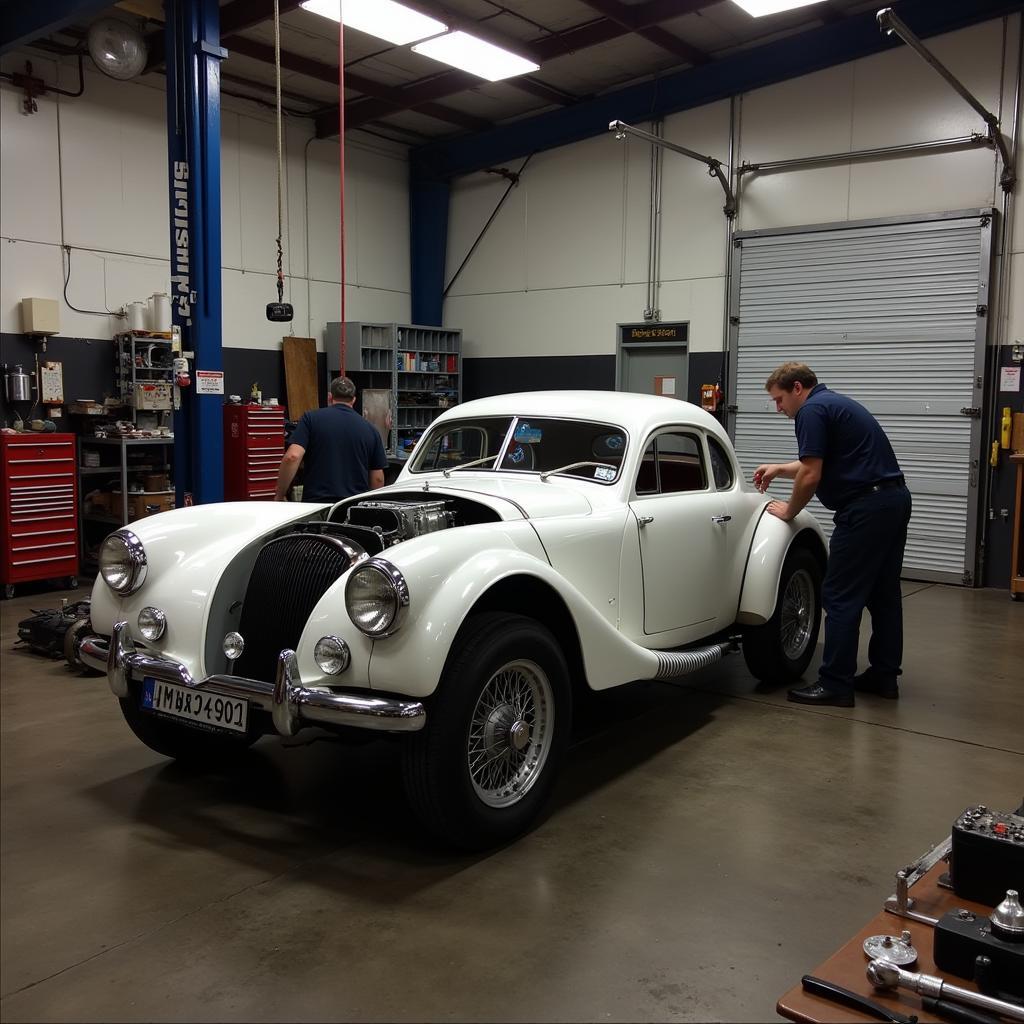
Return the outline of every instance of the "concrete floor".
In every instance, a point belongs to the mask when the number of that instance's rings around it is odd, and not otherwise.
[[[266,738],[231,775],[193,775],[140,745],[125,727],[105,682],[13,648],[17,622],[33,608],[58,606],[59,591],[17,598],[2,605],[2,965],[0,1017],[3,1021],[176,1020],[551,1021],[771,1020],[776,998],[874,916],[893,888],[893,872],[941,840],[962,808],[977,802],[1012,811],[1024,796],[1024,607],[1000,593],[908,583],[906,673],[900,703],[862,697],[855,709],[810,709],[786,703],[784,692],[757,688],[736,656],[681,685],[646,683],[596,697],[586,706],[553,809],[532,835],[485,857],[453,857],[430,846],[409,820],[393,746],[375,743],[351,750],[314,733],[283,744]]]

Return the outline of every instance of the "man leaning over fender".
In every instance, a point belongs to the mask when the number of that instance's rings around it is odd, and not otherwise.
[[[903,644],[900,578],[912,501],[891,445],[876,419],[860,404],[825,387],[807,365],[791,361],[775,369],[764,385],[779,412],[794,420],[800,458],[788,464],[763,464],[755,470],[753,482],[763,493],[777,476],[795,480],[789,502],[772,501],[767,512],[789,523],[816,494],[823,505],[836,513],[821,601],[826,614],[824,650],[817,683],[788,691],[790,701],[815,705],[854,707],[854,689],[897,699]],[[871,614],[872,626],[868,669],[860,675],[856,674],[860,620],[865,606]]]

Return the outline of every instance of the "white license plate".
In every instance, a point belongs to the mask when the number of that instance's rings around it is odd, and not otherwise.
[[[239,732],[246,732],[248,705],[247,701],[210,693],[155,679],[151,677],[144,677],[141,704],[143,709],[178,718],[212,729],[224,729]]]

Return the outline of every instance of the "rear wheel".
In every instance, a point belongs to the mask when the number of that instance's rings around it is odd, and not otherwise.
[[[138,706],[138,697],[119,698],[122,713],[131,730],[146,746],[167,757],[195,765],[208,765],[229,761],[245,752],[260,734],[251,723],[246,733],[214,733],[186,725],[180,725],[151,712],[141,710]],[[253,715],[250,708],[250,724]]]
[[[529,618],[501,613],[488,613],[473,617],[463,628],[429,709],[426,729],[412,737],[405,750],[404,779],[410,801],[424,825],[443,840],[464,849],[479,849],[508,840],[525,831],[539,814],[551,792],[569,737],[571,709],[569,674],[562,652],[550,631]]]
[[[775,610],[768,622],[763,625],[749,628],[744,632],[743,651],[746,663],[752,674],[762,681],[788,683],[799,679],[806,670],[813,656],[820,627],[822,570],[818,560],[805,548],[798,548],[788,553],[781,573]]]

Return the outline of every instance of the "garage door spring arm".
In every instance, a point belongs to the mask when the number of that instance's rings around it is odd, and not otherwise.
[[[612,120],[608,127],[610,131],[614,131],[619,139],[623,138],[628,134],[646,140],[654,145],[666,148],[703,163],[708,166],[710,175],[718,178],[726,197],[726,202],[723,211],[729,219],[733,219],[737,209],[736,198],[728,179],[722,169],[722,163],[715,158],[704,155],[617,120]]]

